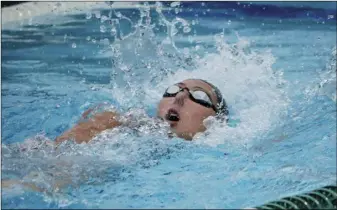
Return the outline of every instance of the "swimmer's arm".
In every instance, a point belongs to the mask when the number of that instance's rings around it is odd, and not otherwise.
[[[80,122],[76,125],[55,139],[55,142],[58,144],[64,141],[69,139],[73,139],[78,143],[88,142],[94,137],[98,134],[105,130],[113,128],[121,125],[122,123],[118,121],[118,114],[115,112],[107,111],[96,114],[89,119],[85,121]],[[89,110],[85,112],[82,116],[84,116],[88,115],[91,110]]]
[[[15,186],[16,185],[21,185],[28,189],[39,192],[43,192],[44,190],[41,188],[35,185],[30,183],[26,183],[22,181],[18,180],[1,180],[1,187],[2,189],[6,188],[10,188]]]
[[[79,182],[74,182],[71,176],[55,177],[55,179],[50,182],[49,183],[49,187],[47,188],[41,187],[34,183],[33,180],[36,176],[36,172],[30,172],[29,174],[25,176],[21,179],[1,179],[1,188],[3,189],[8,188],[12,188],[16,186],[20,186],[24,188],[26,190],[28,190],[36,192],[43,192],[49,194],[53,192],[57,192],[66,187],[71,187],[76,188],[80,187],[80,184],[91,179],[84,173],[79,175],[79,180],[82,180]]]
[[[16,186],[22,186],[24,189],[36,192],[44,192],[48,194],[52,192],[54,192],[58,191],[63,188],[67,186],[71,186],[76,187],[76,185],[70,180],[72,179],[67,179],[59,180],[55,181],[53,185],[48,189],[42,188],[38,186],[34,183],[21,180],[13,179],[14,180],[8,179],[4,179],[6,180],[1,180],[1,188],[3,189],[8,188],[12,188]]]

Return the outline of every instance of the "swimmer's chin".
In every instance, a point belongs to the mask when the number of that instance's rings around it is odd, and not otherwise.
[[[183,133],[177,136],[186,140],[191,141],[193,140],[194,135],[189,133]]]
[[[189,133],[178,133],[173,130],[175,129],[170,129],[170,133],[169,131],[168,136],[171,138],[177,137],[188,141],[192,141],[194,136],[193,134]]]
[[[171,121],[162,117],[158,116],[157,117],[160,121],[165,123],[168,124],[171,129],[173,129],[177,126],[179,122],[177,121]]]

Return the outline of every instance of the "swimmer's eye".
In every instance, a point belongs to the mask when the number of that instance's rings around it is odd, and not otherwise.
[[[196,99],[198,100],[202,100],[210,104],[210,105],[212,104],[211,100],[207,94],[204,91],[198,90],[194,91],[191,91],[192,96]]]
[[[180,87],[176,85],[174,85],[170,87],[168,89],[167,87],[166,93],[171,95],[175,95],[179,92],[182,91]]]
[[[207,107],[212,107],[213,105],[210,98],[209,97],[204,91],[198,90],[194,90],[196,91],[190,91],[192,98],[193,96],[193,101],[195,101],[195,102]]]
[[[163,96],[164,97],[174,97],[180,92],[186,90],[189,92],[190,99],[195,102],[199,104],[208,108],[212,108],[217,113],[216,108],[213,104],[210,97],[204,91],[200,90],[191,90],[186,87],[182,88],[177,85],[173,85],[169,87],[168,87],[165,92]]]

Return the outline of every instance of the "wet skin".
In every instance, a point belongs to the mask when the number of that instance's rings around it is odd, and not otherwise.
[[[184,90],[183,92],[179,92],[175,97],[163,97],[160,101],[157,110],[157,115],[166,121],[170,124],[171,130],[174,133],[179,137],[188,140],[192,140],[194,135],[199,132],[205,131],[206,129],[203,123],[204,119],[210,116],[213,116],[217,113],[211,108],[203,106],[195,102],[190,99],[188,91]],[[199,90],[203,91],[210,97],[212,104],[216,104],[217,101],[215,93],[212,91],[212,87],[206,83],[200,80],[188,79],[190,80],[185,80],[177,84],[182,88],[186,87],[191,90]],[[179,121],[171,121],[166,117],[167,113],[170,109],[173,110],[179,114]]]
[[[169,123],[172,133],[176,134],[177,136],[186,140],[192,140],[194,135],[199,132],[207,130],[203,124],[203,120],[210,116],[213,116],[217,113],[211,108],[203,106],[195,102],[190,99],[188,91],[184,90],[173,97],[163,97],[160,101],[157,108],[157,116]],[[114,112],[103,112],[97,114],[85,121],[79,123],[55,139],[57,144],[69,139],[71,139],[78,143],[88,142],[98,134],[105,130],[113,128],[122,125],[122,123],[118,121],[118,114]],[[211,100],[212,104],[216,104],[216,96],[210,85],[200,80],[194,79],[190,79],[177,83],[180,88],[186,87],[191,90],[200,90],[205,92]],[[179,115],[179,121],[171,121],[166,117],[170,109]],[[88,115],[89,110],[82,115]]]

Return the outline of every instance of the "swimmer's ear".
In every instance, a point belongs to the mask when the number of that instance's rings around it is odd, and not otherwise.
[[[217,108],[218,112],[216,116],[217,119],[221,122],[225,122],[227,123],[229,119],[229,112],[226,101],[223,99],[221,99],[221,102],[217,104]]]
[[[227,106],[224,101],[222,102],[225,104],[221,104],[222,107],[220,108],[218,114],[217,112],[216,117],[221,123],[225,122],[228,123],[229,117],[229,112]]]
[[[228,115],[221,113],[216,115],[216,119],[220,121],[221,123],[225,122],[228,123],[229,119]]]

